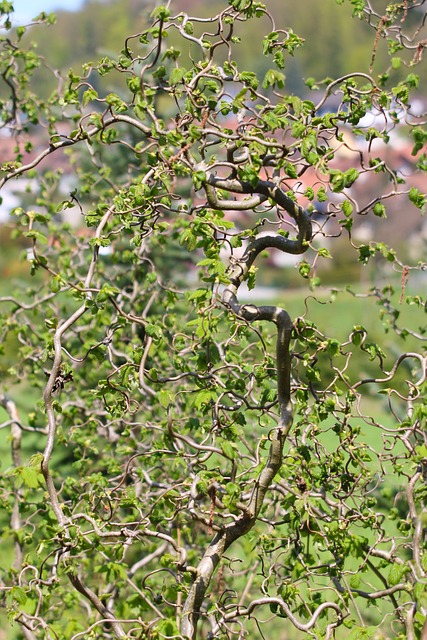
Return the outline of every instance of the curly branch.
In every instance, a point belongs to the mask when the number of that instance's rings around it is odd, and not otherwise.
[[[277,327],[276,351],[279,416],[277,427],[270,434],[270,447],[267,460],[257,478],[251,495],[246,505],[238,505],[242,512],[236,521],[227,525],[217,533],[207,549],[197,568],[197,573],[183,608],[182,634],[192,640],[196,638],[198,620],[202,603],[214,572],[226,551],[234,541],[246,534],[254,525],[261,511],[266,494],[282,464],[284,445],[292,424],[292,414],[290,380],[291,363],[290,342],[293,326],[290,316],[284,309],[274,306],[241,305],[237,298],[238,288],[246,277],[251,265],[262,250],[274,247],[289,253],[301,253],[306,250],[308,242],[311,238],[311,226],[308,214],[276,185],[268,181],[259,181],[255,189],[249,184],[233,179],[220,179],[210,175],[205,186],[208,199],[220,209],[223,201],[217,199],[211,187],[215,187],[238,193],[247,193],[258,192],[263,197],[272,199],[286,210],[296,221],[298,228],[298,237],[294,240],[278,235],[268,235],[252,240],[240,260],[236,260],[230,278],[231,282],[223,293],[223,302],[237,316],[251,323],[255,321],[267,321],[275,323]],[[230,201],[225,201],[226,209]]]
[[[275,605],[280,608],[285,616],[290,619],[292,623],[299,631],[307,632],[312,629],[320,615],[327,609],[331,609],[335,611],[337,615],[337,621],[331,625],[334,627],[341,622],[342,618],[341,608],[336,603],[330,602],[325,602],[318,606],[307,623],[301,623],[292,613],[290,609],[283,599],[278,597],[265,597],[253,601],[246,607],[242,607],[238,606],[223,616],[221,622],[231,622],[237,618],[243,616],[250,616],[257,607],[268,605]],[[213,631],[214,636],[216,632],[220,627],[220,622]]]

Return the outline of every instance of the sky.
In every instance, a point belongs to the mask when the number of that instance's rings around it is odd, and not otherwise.
[[[78,10],[82,5],[84,0],[14,0],[13,4],[14,4],[15,11],[13,15],[13,22],[24,23],[28,22],[42,11],[49,13],[59,9],[70,10]]]

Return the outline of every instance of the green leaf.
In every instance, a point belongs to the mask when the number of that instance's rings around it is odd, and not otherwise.
[[[0,3],[0,14],[3,15],[11,13],[14,11],[13,3],[8,0],[2,0]]]
[[[62,278],[60,276],[56,276],[51,280],[50,284],[50,288],[53,293],[58,293],[60,290],[63,284]]]
[[[332,191],[336,193],[340,193],[343,189],[351,187],[358,178],[360,173],[356,169],[352,168],[344,172],[337,170],[330,170],[330,182]]]
[[[361,245],[358,250],[359,252],[359,256],[358,260],[364,264],[367,264],[374,252],[369,245]]]
[[[161,326],[155,324],[149,323],[148,322],[145,326],[145,330],[147,335],[155,339],[155,341],[159,341],[162,338],[163,334],[163,330]]]
[[[16,586],[12,586],[11,589],[6,591],[6,599],[9,606],[14,607],[15,603],[21,606],[25,605],[28,599],[26,591],[22,587]]]
[[[247,85],[251,88],[255,90],[258,88],[258,80],[257,75],[253,72],[244,71],[239,74],[239,80],[243,83]]]
[[[295,165],[289,162],[287,162],[284,166],[284,170],[287,175],[292,178],[297,179],[298,175],[297,169]]]
[[[169,553],[163,553],[160,560],[160,565],[163,567],[168,567],[175,566],[176,564],[176,557]]]
[[[341,346],[340,342],[336,339],[330,338],[327,342],[327,351],[330,356],[333,357],[339,354]]]
[[[415,601],[417,602],[420,609],[426,609],[427,605],[427,585],[423,582],[419,582],[415,585],[413,593]]]
[[[150,17],[157,21],[159,19],[163,21],[167,19],[170,15],[170,9],[166,6],[161,5],[157,7],[151,12]]]
[[[373,208],[373,212],[375,216],[383,218],[387,218],[386,211],[386,209],[384,205],[380,203],[376,203]]]
[[[211,401],[216,399],[216,394],[214,391],[207,389],[203,389],[196,393],[193,399],[193,404],[195,408],[200,409],[205,408],[210,405]]]
[[[40,453],[36,453],[31,456],[28,462],[28,466],[29,466],[36,469],[40,472],[40,467],[43,461],[44,457],[43,453],[39,452]]]
[[[287,36],[284,42],[284,47],[292,57],[294,54],[295,50],[304,44],[304,38],[302,38],[293,32],[294,31],[290,28],[287,33]]]
[[[105,102],[112,107],[113,107],[115,111],[119,112],[123,112],[127,110],[127,105],[117,94],[113,93],[109,93],[105,98]]]
[[[176,623],[175,619],[171,618],[165,618],[156,624],[155,629],[156,635],[158,634],[160,638],[174,638],[179,636],[179,630]]]
[[[403,104],[407,104],[407,103],[409,99],[409,92],[408,87],[402,84],[400,84],[396,87],[392,88],[392,92],[396,99],[401,101]]]
[[[264,89],[272,88],[276,87],[280,89],[284,88],[285,84],[285,76],[283,73],[276,70],[271,69],[266,72],[262,85]]]
[[[394,564],[389,568],[388,578],[388,582],[390,586],[394,586],[401,582],[402,578],[410,571],[409,567],[403,564]]]
[[[18,487],[24,485],[29,488],[35,489],[39,487],[41,478],[40,470],[33,467],[17,467],[15,471],[15,482]]]
[[[417,168],[422,171],[427,172],[427,154],[424,153],[420,155],[420,156],[417,163]]]
[[[310,276],[311,270],[311,266],[308,262],[304,261],[303,261],[299,264],[298,268],[300,275],[304,278],[309,278]]]
[[[351,339],[352,343],[356,346],[359,346],[362,342],[366,333],[366,329],[362,326],[358,325],[353,327],[353,331],[351,335]]]
[[[418,208],[422,210],[424,208],[427,201],[427,197],[425,193],[424,195],[419,189],[415,187],[411,187],[408,196],[411,202]]]
[[[346,217],[352,216],[351,215],[353,211],[353,206],[350,201],[346,200],[340,204],[340,207]]]
[[[32,239],[43,244],[48,244],[48,240],[46,236],[42,233],[38,231],[34,230],[29,231],[23,234],[24,236]]]
[[[198,170],[194,172],[193,171],[192,178],[193,184],[195,188],[196,191],[200,190],[202,186],[206,181],[207,176],[205,171]]]
[[[258,270],[258,268],[253,265],[252,265],[248,271],[247,282],[248,289],[250,290],[254,289],[256,281],[256,274]]]
[[[420,127],[414,127],[412,131],[412,135],[414,140],[414,145],[412,151],[412,155],[415,156],[422,149],[423,149],[427,141],[427,130],[425,130]]]
[[[318,250],[318,254],[321,258],[322,257],[329,259],[332,259],[332,256],[328,249],[327,249],[323,247]]]
[[[186,69],[182,67],[178,67],[173,69],[170,74],[169,80],[171,85],[173,85],[177,84],[182,81],[182,80],[187,72],[187,70]]]
[[[230,459],[234,459],[236,457],[237,453],[235,443],[231,442],[221,439],[219,443],[221,450],[226,457]]]
[[[323,185],[318,189],[317,194],[317,198],[318,202],[326,202],[328,199],[328,195],[327,195],[325,187]]]
[[[157,397],[161,405],[165,408],[166,408],[174,402],[174,394],[168,390],[166,389],[161,389],[161,390],[157,392]]]
[[[98,98],[98,94],[96,90],[91,87],[85,91],[82,97],[82,103],[84,107],[86,107],[88,103]]]

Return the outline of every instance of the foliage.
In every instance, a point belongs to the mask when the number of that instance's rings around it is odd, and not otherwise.
[[[425,122],[410,105],[420,82],[415,70],[423,55],[425,10],[422,2],[395,3],[377,14],[364,0],[346,2],[346,9],[372,27],[372,67],[382,38],[393,56],[400,50],[408,71],[393,85],[390,68],[309,82],[314,100],[288,93],[284,68],[306,43],[290,28],[274,28],[260,40],[260,50],[270,66],[262,76],[235,63],[239,25],[268,19],[266,7],[251,0],[232,0],[217,16],[200,19],[174,10],[173,4],[155,8],[149,28],[128,37],[118,55],[87,64],[82,75],[72,70],[47,99],[32,90],[48,62],[22,43],[23,29],[11,31],[9,2],[0,3],[6,34],[1,41],[1,75],[10,92],[1,104],[3,126],[16,141],[15,155],[2,164],[1,187],[18,180],[27,184],[27,203],[12,212],[16,235],[30,244],[31,288],[1,297],[1,342],[15,349],[15,361],[2,366],[4,429],[10,431],[11,462],[1,478],[3,546],[1,593],[10,620],[19,625],[24,638],[221,638],[264,637],[278,630],[282,637],[420,637],[426,613],[425,480],[426,471],[425,330],[400,325],[400,304],[410,304],[421,324],[426,302],[416,289],[408,295],[409,279],[424,275],[414,240],[410,238],[412,259],[407,265],[383,239],[357,241],[356,227],[361,216],[387,222],[395,198],[409,215],[424,210],[426,195],[387,159],[388,144],[400,129],[413,142],[414,172],[425,173]],[[348,324],[344,337],[322,331],[307,313],[294,320],[278,305],[257,305],[257,274],[272,251],[298,256],[301,282],[314,292],[319,285],[318,263],[334,259],[334,241],[346,237],[348,253],[362,264],[374,264],[394,280],[361,295],[374,296],[387,332],[394,334],[396,353],[391,362],[382,342],[372,340],[361,316]],[[22,394],[35,399],[28,416],[19,415]],[[373,198],[355,189],[370,179],[378,188]],[[387,415],[371,409],[378,393],[387,400]],[[253,291],[250,304],[239,302],[243,282]],[[37,450],[27,457],[25,446],[37,436]],[[400,299],[396,301],[394,272],[400,279]]]

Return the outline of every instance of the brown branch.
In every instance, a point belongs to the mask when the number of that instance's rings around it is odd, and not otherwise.
[[[234,314],[250,323],[257,321],[267,321],[275,323],[277,327],[276,351],[279,416],[277,426],[270,434],[270,446],[267,460],[257,478],[251,495],[246,504],[239,504],[242,513],[236,521],[227,525],[218,532],[209,545],[197,568],[196,576],[184,604],[181,631],[183,636],[195,640],[197,636],[197,624],[200,617],[200,610],[212,577],[225,552],[233,542],[250,531],[256,522],[264,503],[265,496],[281,466],[283,458],[283,448],[292,424],[292,414],[290,380],[291,365],[290,342],[293,325],[289,315],[285,310],[275,306],[242,305],[238,302],[237,293],[239,287],[246,277],[252,264],[262,250],[273,247],[289,253],[301,253],[306,250],[308,242],[311,238],[311,226],[308,214],[276,185],[268,181],[260,181],[255,188],[248,184],[234,179],[220,179],[210,174],[205,187],[209,198],[215,202],[215,208],[221,208],[222,201],[217,199],[214,191],[210,187],[224,189],[238,193],[256,193],[271,199],[284,208],[296,221],[298,228],[298,237],[294,241],[279,235],[270,235],[256,238],[250,242],[241,259],[235,261],[230,278],[231,282],[225,290],[223,296],[223,302]]]
[[[277,605],[297,629],[304,632],[308,632],[312,629],[320,615],[327,609],[331,609],[335,611],[337,615],[337,622],[328,625],[328,627],[335,627],[342,619],[341,607],[333,602],[325,602],[318,606],[307,623],[301,623],[292,613],[290,609],[283,599],[278,597],[265,597],[253,601],[246,607],[237,607],[223,616],[224,622],[230,622],[241,616],[245,616],[249,617],[257,607],[264,606]],[[216,629],[215,627],[215,632],[221,628],[219,622]]]

